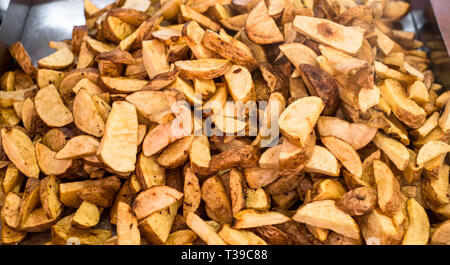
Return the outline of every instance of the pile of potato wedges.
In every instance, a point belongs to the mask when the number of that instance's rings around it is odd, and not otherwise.
[[[102,8],[84,0],[86,24],[74,26],[71,39],[48,42],[54,52],[34,65],[23,45],[17,41],[9,49],[18,67],[0,76],[0,119],[1,133],[0,172],[1,244],[19,244],[36,232],[51,232],[51,241],[44,244],[79,244],[138,245],[143,244],[192,245],[267,245],[350,245],[368,244],[417,245],[450,243],[449,165],[446,157],[450,149],[450,92],[435,81],[427,54],[413,32],[402,31],[396,22],[409,13],[410,5],[402,1],[377,0],[118,0]],[[247,119],[251,114],[236,103],[267,102],[267,108],[258,110],[261,118],[253,135]],[[196,127],[209,122],[215,129],[213,135],[193,133]],[[201,116],[194,115],[194,109],[201,109]],[[262,144],[270,138],[273,145]]]

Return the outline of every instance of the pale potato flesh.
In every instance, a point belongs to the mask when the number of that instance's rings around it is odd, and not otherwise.
[[[100,158],[103,162],[114,170],[120,172],[127,172],[134,171],[136,162],[138,131],[137,113],[134,105],[126,102],[115,102],[112,106],[106,125],[104,136],[98,148],[100,154]]]

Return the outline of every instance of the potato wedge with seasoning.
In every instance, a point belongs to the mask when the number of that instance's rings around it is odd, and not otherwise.
[[[38,179],[40,170],[37,161],[35,148],[29,137],[25,133],[18,129],[14,128],[2,128],[1,131],[2,146],[4,151],[8,157],[21,172],[28,177]]]

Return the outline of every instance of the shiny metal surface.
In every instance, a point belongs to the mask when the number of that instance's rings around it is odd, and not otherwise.
[[[30,55],[35,65],[39,58],[44,57],[55,51],[48,47],[48,42],[52,40],[57,41],[71,38],[73,26],[85,24],[83,0],[12,0],[9,6],[5,17],[0,29],[0,41],[7,45],[12,44],[19,39]],[[92,0],[96,5],[101,8],[114,1],[112,0]],[[0,46],[0,61],[3,61],[2,57],[7,56],[2,54]],[[3,68],[0,62],[0,70]]]

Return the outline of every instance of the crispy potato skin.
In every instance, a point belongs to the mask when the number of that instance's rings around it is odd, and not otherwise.
[[[340,99],[338,93],[337,84],[333,76],[324,71],[317,67],[307,64],[300,64],[299,68],[301,72],[303,80],[311,85],[307,85],[310,95],[319,97],[324,101],[325,107],[321,115],[334,115],[339,105]]]
[[[257,147],[251,145],[247,145],[242,147],[222,152],[222,153],[212,156],[209,165],[208,171],[212,173],[230,168],[239,166],[244,168],[256,166],[259,158],[259,151]]]
[[[377,203],[377,196],[376,191],[370,188],[366,187],[362,187],[353,189],[344,194],[343,196],[336,204],[340,209],[353,216],[358,216],[363,215],[370,212],[376,207]]]
[[[231,205],[230,200],[226,193],[222,182],[217,176],[213,176],[204,181],[201,190],[201,195],[203,200],[208,208],[213,214],[217,221],[221,223],[231,223],[233,217],[232,216]]]

